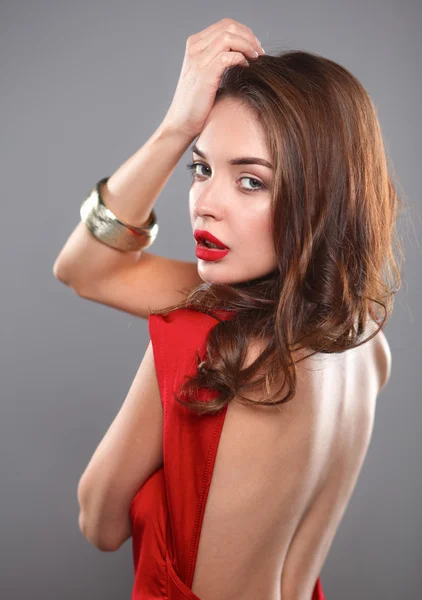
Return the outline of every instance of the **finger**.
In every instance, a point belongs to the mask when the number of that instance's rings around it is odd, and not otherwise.
[[[221,19],[221,20],[211,25],[199,32],[190,36],[190,38],[194,44],[195,43],[202,39],[210,33],[223,26],[225,22],[228,19]]]
[[[249,66],[249,62],[246,60],[244,55],[240,52],[221,52],[212,60],[207,72],[211,72],[213,80],[219,78],[223,73],[225,69],[237,64]]]
[[[234,52],[239,52],[243,53],[244,57],[257,58],[259,54],[254,46],[252,46],[249,40],[239,35],[235,35],[226,31],[216,35],[218,36],[202,51],[201,58],[201,64],[205,66],[209,65],[219,53]]]
[[[214,40],[217,34],[223,31],[227,31],[231,33],[240,35],[247,39],[249,39],[251,44],[256,47],[257,50],[260,54],[262,47],[258,39],[249,27],[235,20],[226,18],[204,30],[204,35],[198,38],[193,40],[191,45],[195,47],[194,50],[202,50],[213,40]]]

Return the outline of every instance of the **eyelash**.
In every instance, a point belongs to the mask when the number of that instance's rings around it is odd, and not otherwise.
[[[260,187],[253,189],[244,189],[243,187],[243,191],[247,193],[252,193],[264,190],[267,186],[259,180],[257,178],[246,176],[244,176],[240,178],[243,179],[249,179],[258,182],[260,185]],[[196,166],[200,165],[209,168],[206,164],[199,161],[192,162],[192,161],[188,163],[187,162],[186,168],[193,171],[194,170]],[[196,173],[194,172],[193,172],[192,177],[193,181],[195,178]]]

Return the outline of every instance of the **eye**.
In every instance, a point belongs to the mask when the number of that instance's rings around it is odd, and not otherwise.
[[[197,166],[202,166],[206,168],[208,168],[206,165],[200,162],[189,162],[186,166],[186,168],[193,171],[193,175],[191,176],[195,177],[196,174],[195,169]]]
[[[262,190],[266,188],[266,185],[256,178],[248,176],[244,176],[240,178],[241,180],[246,179],[259,185],[257,186],[259,187],[245,188],[243,186],[243,190],[248,193]],[[194,179],[197,174],[195,170],[197,166],[202,167],[209,170],[208,166],[201,162],[198,161],[194,162],[189,162],[186,166],[186,168],[193,171],[192,179]]]
[[[258,183],[258,186],[260,187],[256,187],[251,189],[246,189],[246,191],[254,191],[262,189],[265,187],[258,179],[247,176],[245,176],[240,179],[247,179],[251,181],[252,182]]]

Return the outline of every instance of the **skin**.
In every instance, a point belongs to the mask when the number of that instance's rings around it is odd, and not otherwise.
[[[272,224],[270,187],[274,171],[266,166],[256,164],[244,165],[230,165],[228,161],[234,158],[249,156],[262,158],[272,162],[263,129],[251,111],[236,100],[225,98],[214,105],[195,144],[205,154],[206,159],[193,152],[191,161],[203,163],[196,166],[192,172],[193,178],[189,193],[189,207],[192,230],[201,229],[209,231],[230,248],[229,254],[217,261],[206,261],[198,258],[198,273],[203,281],[215,283],[230,284],[246,281],[266,275],[276,268],[276,260],[271,231]]]
[[[349,352],[310,359],[299,364],[296,395],[292,402],[281,407],[244,407],[234,398],[228,406],[202,524],[191,589],[198,597],[240,600],[272,599],[301,600],[309,598],[354,488],[368,448],[374,420],[376,399],[381,383],[385,384],[390,360],[387,340],[382,332],[370,342]],[[192,228],[208,229],[230,247],[229,254],[218,262],[198,261],[198,274],[206,281],[230,283],[264,276],[276,267],[271,232],[270,193],[266,190],[248,193],[241,188],[258,187],[247,176],[271,185],[272,170],[257,165],[229,166],[227,159],[250,155],[271,160],[259,125],[244,107],[226,99],[214,107],[196,143],[208,159],[193,154],[193,159],[208,166],[195,169],[200,173],[190,189],[190,211]],[[141,481],[145,482],[163,463],[162,444],[163,414],[151,345],[149,350],[122,408],[92,459],[79,492],[82,504],[90,508],[81,512],[81,528],[98,548],[116,550],[132,533],[127,507]],[[123,298],[143,296],[133,286],[142,279],[142,293],[147,289],[149,305],[152,288],[165,307],[175,300],[169,281],[174,275],[176,262],[166,258],[166,268],[141,270],[137,263],[138,275],[115,278],[108,286],[96,286],[96,300],[123,310]],[[248,347],[247,366],[256,357],[259,346],[252,344]],[[119,302],[111,298],[111,291],[119,290]],[[123,286],[123,279],[130,280],[131,291]],[[259,392],[246,395],[259,402]],[[106,527],[110,532],[106,539],[103,532]],[[128,455],[129,440],[133,448]]]

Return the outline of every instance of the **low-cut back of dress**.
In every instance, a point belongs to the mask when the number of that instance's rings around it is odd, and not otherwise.
[[[164,416],[163,433],[163,466],[154,472],[142,485],[131,502],[130,515],[132,526],[132,544],[135,576],[131,600],[180,600],[184,599],[201,600],[191,589],[194,574],[202,523],[219,442],[228,406],[215,415],[198,415],[174,400],[174,394],[180,391],[186,375],[193,376],[196,371],[196,352],[203,359],[206,351],[206,339],[209,332],[219,321],[216,317],[187,308],[181,308],[164,315],[149,315],[148,323]],[[198,398],[205,401],[217,396],[216,390],[200,388]],[[326,600],[318,577],[311,600]],[[220,319],[230,318],[231,312],[217,311]]]

